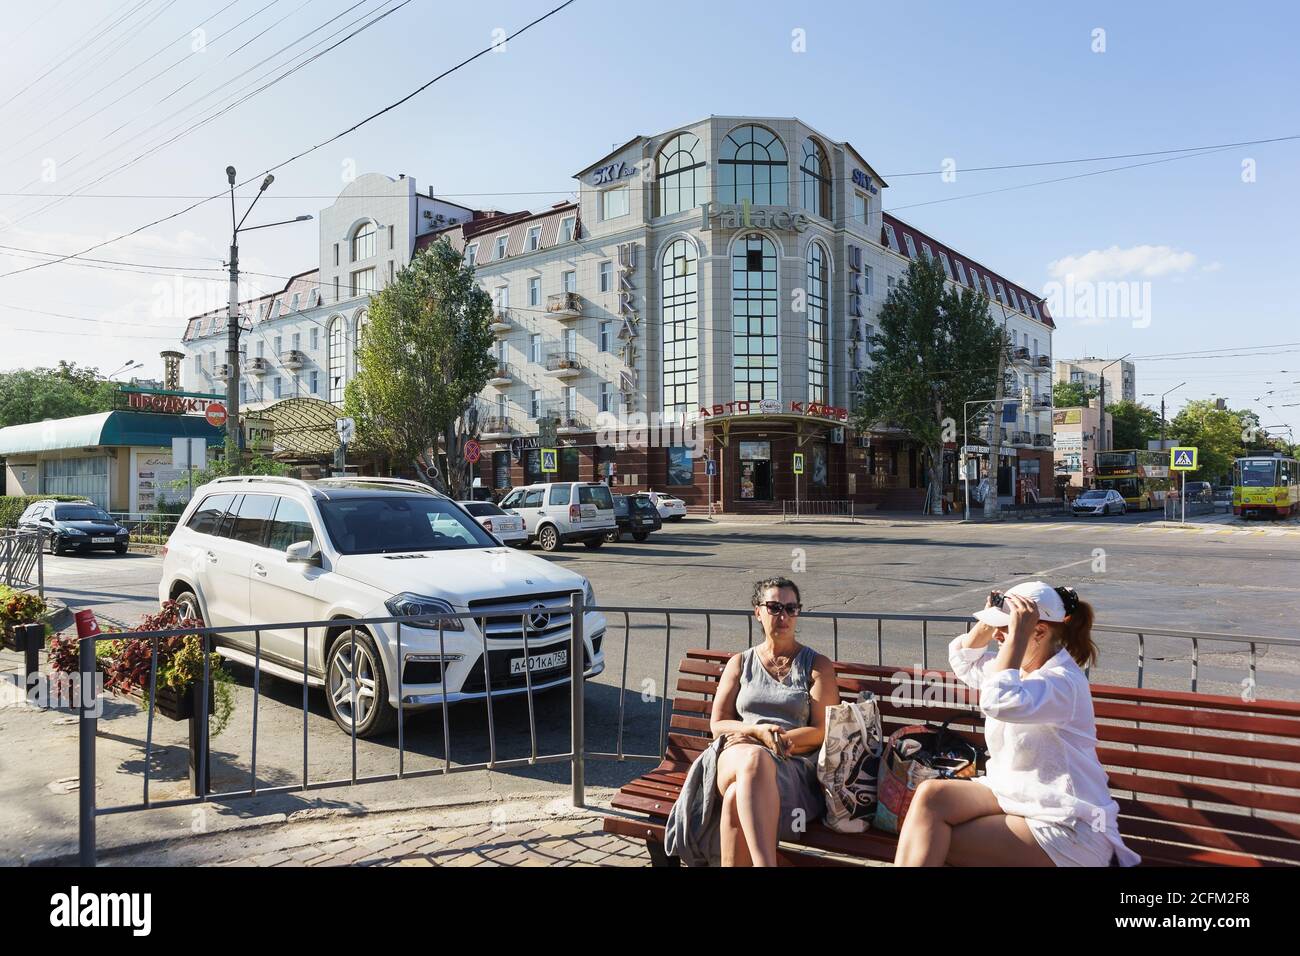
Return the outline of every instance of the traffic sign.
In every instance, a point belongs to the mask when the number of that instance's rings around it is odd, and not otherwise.
[[[706,459],[706,476],[716,476],[717,472],[717,463],[715,459],[711,458]]]
[[[339,440],[342,444],[350,444],[355,434],[355,422],[353,418],[347,417],[336,419],[336,428]]]
[[[216,402],[210,402],[205,411],[205,417],[208,423],[214,427],[220,427],[226,424],[227,420],[227,412],[225,407],[222,403]]]
[[[464,448],[464,456],[466,461],[472,464],[476,463],[480,460],[481,454],[481,447],[479,441],[472,439],[466,441]]]
[[[794,453],[793,458],[793,472],[797,475],[802,475],[804,472],[804,453]]]
[[[1198,466],[1198,447],[1182,447],[1177,446],[1170,449],[1170,471],[1195,471]]]
[[[543,474],[553,474],[558,472],[558,453],[556,448],[542,448],[540,451],[540,469]]]

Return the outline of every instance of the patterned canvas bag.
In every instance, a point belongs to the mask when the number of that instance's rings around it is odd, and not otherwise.
[[[896,834],[900,831],[907,811],[920,784],[927,779],[968,779],[976,776],[979,753],[974,746],[947,728],[951,718],[938,728],[926,725],[912,725],[901,728],[893,733],[886,744],[880,763],[878,800],[874,816],[874,825],[880,830]]]
[[[838,832],[859,833],[868,830],[875,809],[877,792],[877,776],[883,744],[881,718],[877,698],[865,691],[858,700],[830,706],[826,710],[826,733],[817,761],[818,780],[824,792],[826,808],[823,821],[827,827]]]

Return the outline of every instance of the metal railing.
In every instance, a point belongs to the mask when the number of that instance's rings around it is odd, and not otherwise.
[[[181,516],[177,514],[129,512],[109,512],[111,517],[130,532],[132,543],[141,543],[164,544],[175,529]]]
[[[854,500],[823,500],[815,499],[809,500],[782,500],[782,519],[784,523],[808,519],[840,519],[856,523],[855,504]]]
[[[44,598],[44,571],[43,556],[44,533],[38,530],[0,532],[0,584],[19,590],[36,590]]]
[[[1213,499],[1188,499],[1185,503],[1175,496],[1166,495],[1163,502],[1164,514],[1164,519],[1168,521],[1179,521],[1184,517],[1202,516],[1216,513],[1216,505]]]
[[[586,605],[576,592],[568,603],[571,624],[567,634],[530,637],[530,611],[520,612],[520,644],[491,643],[483,612],[261,624],[220,628],[221,635],[253,635],[251,755],[247,786],[209,793],[207,726],[212,679],[210,655],[203,654],[202,692],[195,695],[199,733],[190,735],[197,752],[195,795],[162,801],[150,799],[159,641],[172,636],[201,635],[206,644],[215,628],[182,628],[170,631],[102,634],[80,639],[79,798],[80,862],[94,865],[98,817],[144,810],[462,773],[569,763],[573,806],[585,806],[586,761],[659,761],[665,752],[672,715],[674,646],[680,657],[686,649],[739,650],[763,639],[752,610]],[[440,692],[417,699],[441,713],[442,765],[418,769],[407,768],[406,710],[414,702],[406,695],[401,628],[396,629],[397,754],[394,771],[360,775],[357,754],[357,631],[379,624],[436,624],[438,659],[448,660],[444,629],[452,618],[478,622],[484,692],[470,701],[441,683]],[[95,785],[99,690],[95,675],[99,641],[145,639],[153,646],[140,801],[99,807]],[[938,656],[938,668],[947,670],[947,644],[972,623],[967,615],[810,611],[800,614],[801,640],[839,660],[896,665],[904,676],[917,668],[930,672],[932,651]],[[264,630],[302,633],[302,764],[298,782],[258,787],[257,765]],[[345,692],[351,705],[350,774],[338,778],[311,780],[310,765],[308,656],[312,629],[349,635],[351,670]],[[1125,637],[1136,640],[1103,649],[1108,654],[1136,651],[1132,674],[1136,687],[1143,687],[1155,665],[1185,658],[1192,693],[1199,690],[1207,645],[1223,644],[1245,653],[1242,700],[1255,700],[1260,648],[1300,650],[1300,639],[1098,624],[1093,629],[1100,638]],[[586,657],[585,613],[604,614],[601,649],[606,653],[621,622],[622,652],[616,720],[602,718],[599,729],[612,738],[613,750],[589,748],[585,731],[586,678],[595,675],[596,656]],[[453,764],[449,695],[469,706],[481,698],[486,709],[487,759]],[[642,686],[629,690],[629,666],[636,632],[636,651],[649,653],[637,665],[640,670],[651,667],[658,686],[647,701],[657,714],[654,752],[637,752],[627,746],[629,696],[647,702],[645,677],[633,677]],[[546,753],[539,745],[535,694],[568,682],[570,723],[567,745]],[[498,729],[492,705],[504,696],[527,697],[528,756],[498,758]],[[531,649],[568,644],[568,671],[534,679]],[[491,649],[523,652],[523,686],[503,687],[506,676],[493,674]],[[1223,668],[1215,651],[1213,682],[1233,685],[1238,675]],[[907,650],[896,650],[901,627]],[[633,618],[651,618],[649,632]],[[890,654],[913,657],[913,661],[888,660]]]

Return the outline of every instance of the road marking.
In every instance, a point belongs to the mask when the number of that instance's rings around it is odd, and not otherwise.
[[[946,602],[956,597],[971,593],[986,593],[1001,586],[1023,581],[1035,580],[1053,572],[1062,570],[1082,564],[1090,563],[1095,559],[1090,556],[1079,560],[1058,566],[1030,572],[984,586],[949,593],[939,599],[914,605],[913,610],[932,605]]]

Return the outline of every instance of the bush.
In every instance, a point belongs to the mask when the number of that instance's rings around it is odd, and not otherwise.
[[[8,495],[0,497],[0,528],[15,528],[19,519],[25,510],[32,504],[38,501],[52,500],[61,501],[84,501],[84,497],[63,495],[37,495],[31,496]]]

